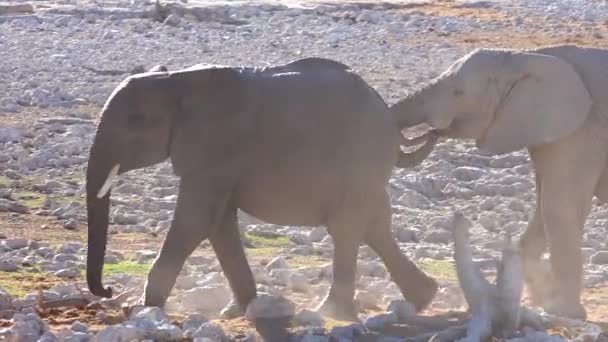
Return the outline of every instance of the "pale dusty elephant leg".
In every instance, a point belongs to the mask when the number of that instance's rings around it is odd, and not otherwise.
[[[233,301],[222,313],[223,318],[235,318],[244,314],[248,304],[256,297],[256,284],[242,245],[238,224],[236,209],[230,208],[226,212],[218,230],[215,231],[209,238],[224,274],[228,280],[234,296]]]
[[[367,215],[362,215],[361,211],[351,210],[347,212],[342,212],[337,216],[330,218],[328,225],[328,231],[333,240],[334,249],[331,286],[327,295],[317,308],[317,311],[337,319],[343,320],[358,321],[357,317],[358,309],[354,302],[356,271],[358,251],[363,236],[364,224],[368,222]]]
[[[378,254],[386,266],[392,278],[399,287],[405,299],[415,305],[419,311],[424,309],[431,302],[437,291],[438,285],[436,281],[427,275],[420,269],[406,256],[402,253],[391,232],[391,209],[388,195],[386,193],[381,203],[381,207],[374,221],[367,230],[364,241]]]
[[[549,245],[551,268],[555,292],[550,303],[544,306],[550,313],[573,318],[586,318],[586,313],[580,299],[582,287],[582,264],[581,243],[584,224],[591,207],[593,195],[606,159],[605,144],[598,143],[597,136],[590,132],[593,128],[588,127],[580,130],[568,138],[531,151],[531,156],[541,177],[541,212]]]
[[[540,177],[537,173],[536,178],[536,184],[537,200],[534,215],[527,228],[520,239],[520,245],[522,256],[522,261],[527,288],[533,305],[543,306],[551,292],[549,289],[551,282],[549,275],[542,266],[541,261],[542,254],[547,250],[547,244],[541,210],[541,184]]]
[[[201,187],[196,183],[190,184],[182,180],[172,224],[166,236],[158,256],[155,260],[149,272],[143,297],[145,306],[152,306],[163,307],[175,283],[177,277],[185,261],[201,242],[210,236],[217,227],[225,209],[228,192],[213,191],[212,187]]]

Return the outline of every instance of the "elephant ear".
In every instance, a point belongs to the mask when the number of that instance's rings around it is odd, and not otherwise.
[[[174,119],[170,151],[171,158],[174,170],[177,175],[182,176],[187,172],[199,170],[201,165],[205,168],[210,168],[235,155],[239,147],[239,142],[242,137],[246,124],[242,122],[243,104],[243,87],[239,72],[230,68],[213,68],[209,69],[185,70],[171,74],[173,91],[178,92],[179,110]]]
[[[582,125],[590,112],[592,105],[592,99],[582,79],[570,64],[559,58],[547,55],[528,53],[512,53],[504,56],[504,64],[498,79],[505,82],[504,92],[494,114],[494,118],[485,133],[476,143],[479,148],[490,153],[499,154],[507,153],[527,147],[551,142],[568,135]]]

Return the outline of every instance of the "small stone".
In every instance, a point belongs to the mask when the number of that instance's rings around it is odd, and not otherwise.
[[[266,266],[267,271],[268,270],[281,269],[287,269],[288,267],[287,261],[286,261],[284,257],[280,256],[273,258]]]
[[[0,311],[3,310],[5,310],[11,308],[12,304],[12,296],[6,292],[3,288],[0,287]]]
[[[288,285],[291,290],[298,292],[302,292],[307,293],[310,289],[310,284],[309,284],[306,276],[299,272],[292,272],[289,277],[288,281]]]
[[[321,314],[315,311],[307,309],[300,309],[296,314],[293,319],[297,325],[306,326],[324,326],[324,320]]]
[[[400,322],[404,321],[416,315],[417,313],[415,305],[404,300],[393,300],[388,304],[386,311],[390,313],[394,313]]]
[[[68,269],[62,269],[58,271],[53,273],[55,276],[63,278],[74,278],[78,277],[79,273],[79,271],[75,269],[70,268]]]
[[[399,241],[404,243],[409,242],[417,242],[417,240],[416,231],[411,229],[403,228],[399,228],[395,229],[394,234]]]
[[[432,230],[424,237],[423,241],[430,243],[439,244],[449,244],[452,238],[450,232],[446,230]]]
[[[294,244],[299,245],[309,245],[311,242],[306,234],[304,234],[300,232],[295,232],[288,234],[288,237]]]
[[[16,261],[8,259],[2,259],[4,260],[0,260],[0,271],[9,272],[14,272],[18,270],[19,269],[19,265]]]
[[[317,227],[314,227],[310,232],[308,236],[308,240],[311,242],[318,242],[322,240],[328,235],[325,227],[319,227],[321,226]]]
[[[73,219],[70,219],[64,224],[64,228],[68,230],[75,230],[77,229],[79,225],[77,221]]]
[[[285,269],[274,269],[270,271],[270,277],[274,280],[274,284],[279,285],[286,286],[290,283],[289,282],[290,277],[293,272],[291,270]]]
[[[157,307],[135,307],[132,311],[130,317],[131,320],[140,319],[146,319],[155,322],[168,322],[169,318],[163,311],[163,310]]]
[[[220,342],[226,340],[227,338],[222,328],[212,323],[204,323],[193,333],[191,337],[195,339],[201,339],[205,342],[205,338],[211,341],[216,342]]]
[[[203,315],[198,313],[193,313],[195,314],[190,314],[184,321],[182,325],[182,329],[183,328],[185,332],[191,331],[193,332],[200,328],[203,324],[208,322],[208,319],[204,316]]]
[[[353,340],[357,337],[364,335],[368,330],[362,324],[358,323],[354,323],[347,326],[334,327],[329,334],[337,338],[340,342],[342,339]]]
[[[313,334],[305,334],[300,340],[300,342],[328,342],[330,341],[330,337],[329,336]],[[346,340],[349,341],[351,340]]]
[[[177,26],[180,24],[181,20],[180,16],[174,13],[167,16],[168,17],[164,20],[163,24],[164,23],[171,26]]]
[[[89,329],[88,326],[82,323],[77,320],[72,323],[71,330],[75,332],[84,332],[82,333],[88,332]]]
[[[116,264],[122,261],[121,260],[117,255],[110,254],[108,254],[104,256],[104,260],[105,264]]]
[[[156,258],[157,254],[157,252],[156,251],[146,250],[141,250],[136,253],[137,262],[140,264],[143,264],[152,259]]]
[[[22,135],[19,129],[18,129],[14,127],[0,127],[0,143],[13,142],[18,142],[22,139]]]
[[[98,342],[107,342],[124,341],[128,341],[139,340],[139,336],[138,329],[134,327],[118,326],[107,326],[96,335],[95,340]]]
[[[246,312],[246,317],[251,321],[262,318],[282,318],[293,317],[295,312],[295,304],[282,296],[276,296],[276,297],[266,293],[260,293],[248,306]]]
[[[387,313],[385,314],[381,314],[367,317],[364,322],[365,327],[371,330],[381,330],[388,325],[397,323],[397,316],[393,313]]]
[[[608,251],[598,251],[591,256],[590,261],[593,264],[598,264],[603,265],[608,264]]]

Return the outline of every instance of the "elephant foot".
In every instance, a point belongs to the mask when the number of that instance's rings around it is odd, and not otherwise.
[[[404,298],[409,302],[415,305],[418,312],[424,310],[432,301],[436,294],[438,290],[439,286],[437,282],[434,278],[424,275],[424,276],[416,287],[410,290],[403,294]]]
[[[144,292],[138,301],[137,305],[149,307],[157,307],[162,309],[165,305],[168,297],[157,295],[153,295],[154,291],[147,286]]]
[[[564,301],[556,301],[545,307],[544,308],[546,312],[553,315],[572,319],[583,320],[587,320],[587,314],[585,309],[582,304],[578,303],[567,303]]]
[[[223,319],[233,319],[244,316],[246,311],[242,309],[240,305],[233,300],[231,300],[221,311],[219,316]]]
[[[338,303],[334,301],[328,297],[324,300],[323,300],[315,310],[319,314],[330,317],[334,319],[344,321],[359,322],[358,314],[358,309],[356,304],[354,300],[352,300],[347,303]]]

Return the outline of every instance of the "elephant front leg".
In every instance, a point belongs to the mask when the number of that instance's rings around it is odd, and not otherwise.
[[[555,290],[551,293],[551,298],[546,298],[543,304],[547,312],[561,316],[582,319],[586,318],[585,310],[581,303],[582,280],[583,274],[581,249],[582,231],[584,220],[580,219],[581,215],[576,213],[571,209],[561,208],[559,212],[549,209],[544,212],[544,218],[546,222],[550,248],[550,261],[553,281],[551,287]],[[579,206],[571,202],[571,206]]]
[[[546,239],[540,209],[541,208],[537,208],[533,218],[520,240],[520,245],[522,256],[522,263],[525,277],[525,281],[532,305],[543,306],[550,300],[552,292],[553,282],[551,279],[551,270],[546,267],[542,262],[542,255],[546,250]]]
[[[544,306],[551,297],[553,282],[551,279],[551,271],[541,262],[542,254],[546,251],[547,245],[544,223],[542,219],[541,202],[541,181],[540,176],[536,173],[536,188],[537,196],[536,207],[533,218],[529,223],[527,228],[520,240],[520,246],[522,257],[522,262],[527,288],[532,305],[540,306]]]
[[[166,236],[158,256],[155,260],[148,275],[143,296],[143,305],[149,306],[163,307],[175,283],[177,277],[185,261],[201,242],[208,237],[217,227],[225,209],[228,192],[212,191],[218,187],[202,187],[198,184],[182,181],[172,224]]]
[[[593,191],[599,177],[600,168],[595,168],[588,165],[582,170],[579,166],[587,164],[582,161],[575,160],[567,164],[558,162],[563,162],[563,158],[553,156],[552,160],[556,162],[541,164],[542,180],[540,199],[542,220],[544,224],[546,237],[549,245],[551,270],[552,276],[550,282],[552,291],[543,306],[549,312],[561,316],[581,319],[586,317],[586,312],[581,303],[581,297],[583,274],[583,264],[581,246],[584,223],[591,208]],[[587,152],[578,154],[584,156]],[[553,166],[548,170],[547,165]]]
[[[223,271],[228,281],[233,292],[233,300],[221,313],[222,317],[228,319],[235,318],[244,315],[246,309],[249,303],[255,298],[257,293],[255,281],[244,251],[240,236],[237,217],[237,212],[235,208],[230,208],[226,212],[218,230],[210,236],[210,241]]]

